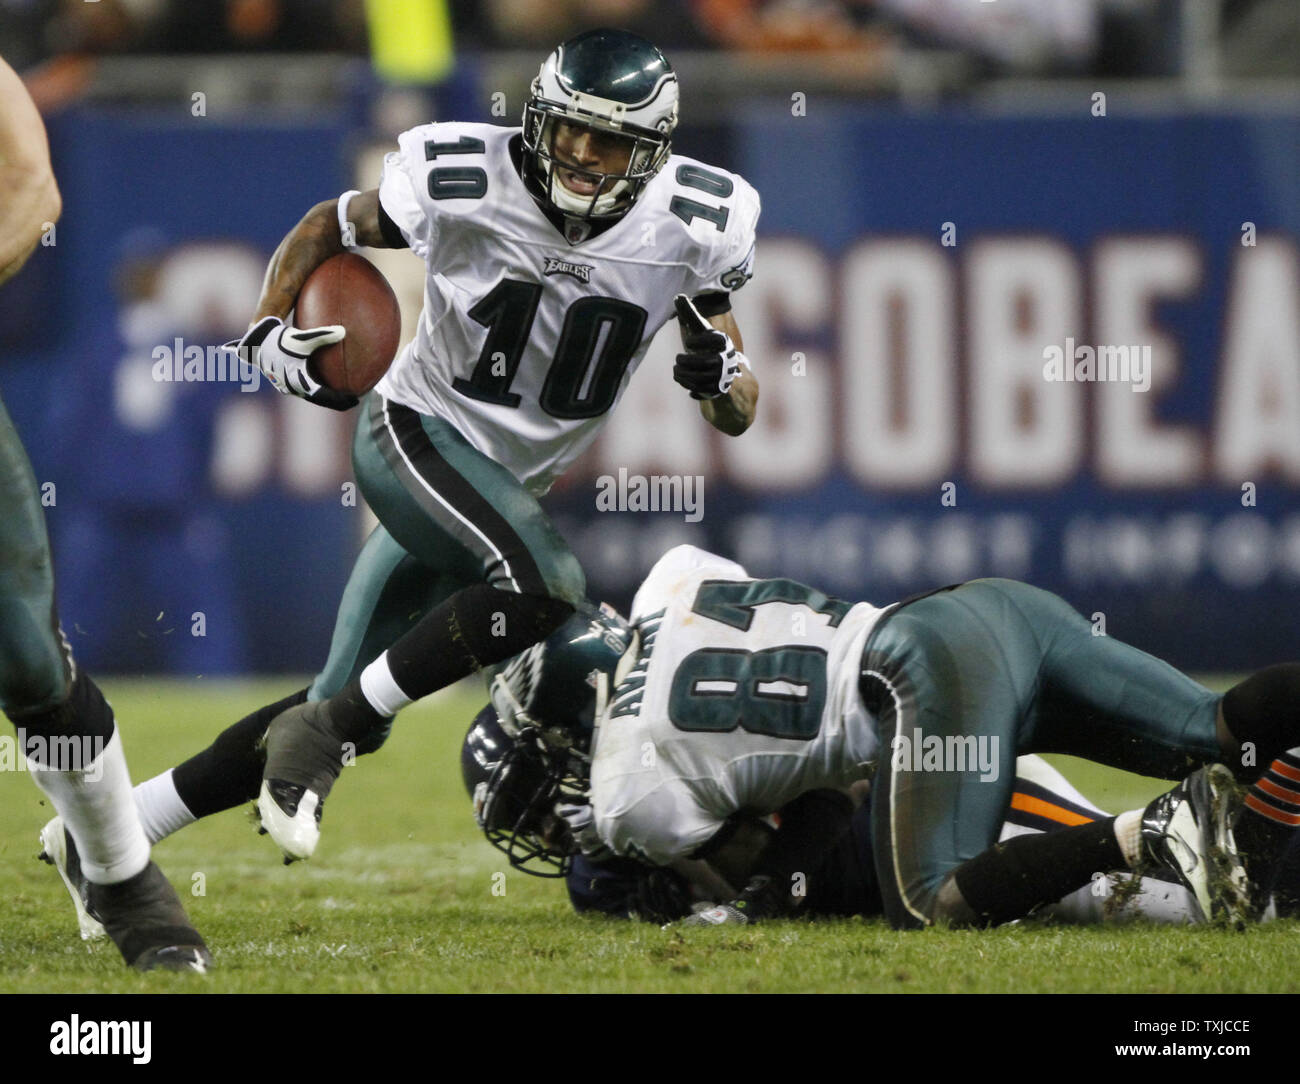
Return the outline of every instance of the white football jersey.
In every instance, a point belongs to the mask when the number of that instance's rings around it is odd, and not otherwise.
[[[606,415],[615,407],[655,333],[674,314],[675,295],[735,290],[751,275],[760,202],[755,190],[737,175],[673,155],[623,219],[592,238],[570,245],[536,204],[517,171],[508,146],[520,130],[484,124],[440,123],[420,126],[399,136],[399,149],[387,155],[379,191],[381,205],[427,268],[424,304],[416,334],[377,386],[380,394],[410,408],[447,419],[479,450],[510,470],[531,492],[541,495],[594,438]]]
[[[741,566],[693,547],[680,545],[661,558],[638,591],[631,614],[641,642],[621,667],[596,739],[590,780],[594,821],[602,840],[617,853],[662,865],[696,851],[736,812],[771,813],[811,788],[844,786],[869,774],[878,745],[858,688],[862,651],[882,611],[864,602],[852,606],[789,580],[752,580]]]

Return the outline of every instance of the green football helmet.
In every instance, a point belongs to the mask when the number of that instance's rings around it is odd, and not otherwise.
[[[569,217],[593,221],[609,220],[625,214],[668,158],[678,114],[677,76],[663,54],[651,43],[624,30],[600,29],[583,33],[559,46],[546,60],[533,84],[523,115],[523,179],[540,203]],[[597,186],[589,197],[569,190],[557,176],[553,147],[556,125],[562,120],[626,138],[630,154],[626,172],[614,174],[588,173]]]
[[[613,686],[613,672],[634,643],[635,631],[612,607],[582,603],[562,625],[541,642],[509,660],[490,682],[490,696],[503,730],[513,738],[531,738],[540,740],[569,775],[587,779],[592,736],[606,697]]]

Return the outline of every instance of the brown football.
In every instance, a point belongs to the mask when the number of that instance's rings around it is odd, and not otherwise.
[[[400,338],[401,316],[395,293],[381,273],[366,259],[348,252],[331,257],[312,272],[298,295],[293,325],[300,329],[340,323],[346,330],[344,341],[314,351],[308,372],[328,387],[359,396],[373,388],[393,362]]]

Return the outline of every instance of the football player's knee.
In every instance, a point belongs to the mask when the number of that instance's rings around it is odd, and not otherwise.
[[[51,710],[66,701],[70,693],[69,670],[60,649],[51,636],[42,636],[20,643],[0,642],[0,709],[12,717]]]
[[[901,884],[892,880],[894,870],[890,869],[884,874],[891,880],[881,882],[885,916],[894,930],[920,929],[932,923],[937,890],[926,892],[918,890],[915,883],[910,884],[911,891],[903,890]],[[880,867],[878,862],[877,869],[879,874]]]

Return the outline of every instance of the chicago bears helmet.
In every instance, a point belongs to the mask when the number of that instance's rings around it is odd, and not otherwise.
[[[592,737],[617,665],[635,644],[634,629],[612,609],[584,603],[549,637],[506,662],[490,681],[491,704],[481,711],[468,732],[462,750],[462,775],[474,802],[476,820],[488,839],[521,871],[544,878],[566,875],[574,846],[565,822],[554,813],[556,802],[586,802],[589,782]]]
[[[554,778],[552,768],[537,741],[514,739],[502,729],[495,709],[489,704],[479,712],[466,734],[461,753],[462,778],[473,803],[476,821],[490,843],[506,855],[511,865],[531,875],[558,878],[567,874],[572,846],[562,821],[552,812],[560,781]]]
[[[624,215],[669,157],[671,138],[678,117],[678,88],[676,74],[662,53],[651,43],[624,30],[600,29],[583,33],[562,44],[548,56],[533,84],[523,113],[523,178],[536,198],[567,216],[597,221]],[[568,190],[556,174],[553,146],[556,125],[562,120],[626,138],[630,154],[625,173],[592,175],[598,182],[591,197]]]

